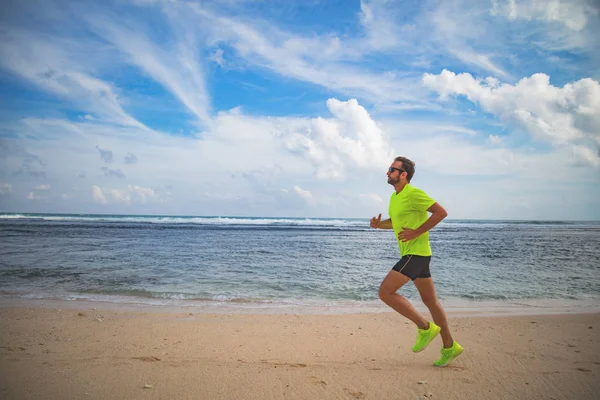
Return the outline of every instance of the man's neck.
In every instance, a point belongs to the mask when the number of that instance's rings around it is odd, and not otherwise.
[[[395,185],[394,186],[396,193],[397,194],[401,192],[408,183],[407,181],[402,181]]]

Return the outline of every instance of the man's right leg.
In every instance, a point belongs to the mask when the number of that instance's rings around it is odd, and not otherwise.
[[[416,310],[412,304],[404,297],[396,293],[402,286],[411,280],[410,278],[395,270],[391,270],[381,284],[379,291],[379,298],[386,304],[402,315],[410,320],[417,325],[418,328],[423,329],[427,329],[429,326],[429,322],[420,314]]]

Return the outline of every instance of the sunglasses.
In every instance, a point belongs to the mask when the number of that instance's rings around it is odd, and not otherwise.
[[[399,173],[406,172],[405,170],[398,168],[393,167],[389,167],[388,170],[389,173],[393,173],[394,170],[397,170]]]

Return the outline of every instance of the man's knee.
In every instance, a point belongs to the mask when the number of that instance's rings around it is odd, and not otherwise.
[[[380,286],[378,294],[379,299],[383,301],[388,297],[388,293],[383,286]]]
[[[388,299],[396,293],[389,288],[388,289],[385,285],[381,285],[379,289],[378,295],[379,299],[385,302],[387,302],[387,298]]]
[[[422,300],[426,307],[427,306],[428,308],[432,307],[434,307],[437,305],[438,301],[436,296],[425,296],[427,297],[422,297]]]

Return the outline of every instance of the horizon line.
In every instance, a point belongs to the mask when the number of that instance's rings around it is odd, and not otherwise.
[[[302,219],[348,219],[369,220],[369,217],[334,217],[280,216],[264,216],[256,215],[252,216],[244,215],[193,215],[171,214],[120,214],[84,213],[64,213],[42,212],[8,212],[0,211],[0,217],[3,215],[43,215],[66,216],[71,216],[75,215],[82,216],[115,216],[120,217],[124,216],[147,217],[180,217],[203,218],[256,218],[275,219],[279,218]],[[587,220],[583,219],[517,219],[495,218],[450,218],[440,221],[497,221],[520,222],[600,222],[600,219],[591,219]]]

